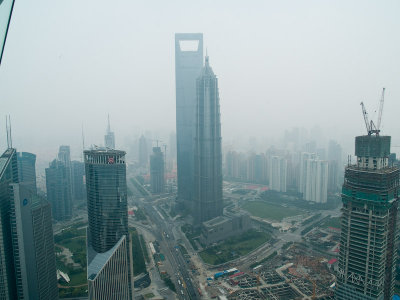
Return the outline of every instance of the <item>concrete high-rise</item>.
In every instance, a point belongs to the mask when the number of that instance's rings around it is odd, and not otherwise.
[[[35,166],[36,160],[36,155],[31,153],[25,152],[18,152],[18,168],[19,182],[24,184],[29,188],[36,194],[37,193],[36,178],[36,170]]]
[[[399,196],[399,168],[387,164],[390,153],[390,136],[368,135],[355,137],[355,154],[357,158],[356,164],[346,166],[345,175],[342,191],[342,203],[341,232],[338,273],[337,278],[336,298],[340,300],[351,299],[392,299],[394,292],[394,285],[397,254],[396,246],[397,236],[397,219]]]
[[[11,184],[12,193],[11,210],[11,227],[14,258],[15,279],[17,288],[18,299],[43,300],[54,300],[58,299],[58,292],[56,266],[51,213],[51,207],[49,202],[33,193],[29,184]]]
[[[46,178],[47,200],[51,203],[52,209],[52,215],[54,219],[58,221],[67,220],[71,219],[72,215],[72,197],[70,184],[71,182],[70,173],[70,169],[65,166],[63,162],[55,159],[50,163],[49,168],[45,169]]]
[[[115,149],[115,139],[114,132],[111,131],[110,124],[110,119],[108,115],[108,124],[106,134],[104,137],[104,143],[105,147],[111,149]]]
[[[128,232],[127,197],[125,151],[113,150],[107,148],[84,151],[88,210],[87,251],[89,298],[98,300],[103,299],[133,299],[132,265],[130,239]]]
[[[300,160],[299,179],[299,187],[298,191],[303,194],[303,199],[306,192],[307,180],[307,161],[311,159],[316,159],[316,154],[313,153],[303,152],[300,155]]]
[[[329,167],[328,162],[316,159],[309,159],[305,161],[306,175],[305,181],[306,183],[305,191],[303,195],[303,199],[309,201],[319,203],[327,203],[327,196]]]
[[[153,147],[153,153],[150,157],[150,178],[151,190],[153,194],[158,194],[163,192],[164,190],[165,179],[164,168],[164,153],[162,152],[160,147]]]
[[[194,171],[193,200],[192,215],[196,224],[209,220],[218,216],[222,215],[223,209],[222,180],[222,162],[221,139],[220,106],[219,101],[218,80],[209,64],[209,59],[206,55],[205,64],[197,81],[196,86],[197,95],[196,114],[196,123],[194,153]]]
[[[0,299],[11,300],[17,299],[17,290],[15,276],[12,236],[11,231],[11,201],[10,184],[14,183],[18,183],[18,171],[17,154],[15,149],[9,148],[0,156],[0,237]]]
[[[193,174],[193,158],[196,116],[196,80],[200,74],[203,66],[203,33],[175,33],[175,65],[176,87],[176,129],[177,151],[178,203],[182,206],[188,209],[193,209],[192,200]]]
[[[269,168],[269,189],[274,190],[280,192],[286,192],[287,184],[287,161],[285,158],[276,156],[272,156],[270,159]]]

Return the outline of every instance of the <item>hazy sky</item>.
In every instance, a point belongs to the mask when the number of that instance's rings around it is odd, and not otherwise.
[[[71,144],[74,157],[79,155],[82,121],[85,129],[86,144],[102,144],[108,112],[111,116],[112,126],[119,144],[129,137],[150,130],[165,133],[175,130],[175,106],[174,33],[179,32],[202,32],[210,58],[210,63],[219,79],[223,139],[226,144],[240,140],[247,141],[251,135],[261,138],[280,137],[285,129],[294,126],[312,127],[317,124],[331,137],[346,145],[352,145],[354,136],[365,133],[360,104],[364,100],[371,117],[378,106],[382,87],[386,87],[386,99],[382,125],[383,133],[393,135],[393,145],[400,145],[399,115],[400,109],[400,1],[264,1],[183,1],[121,1],[74,1],[42,0],[38,1],[16,1],[8,39],[0,71],[0,114],[12,114],[14,144],[19,150],[54,156],[60,144]],[[0,121],[0,149],[5,149],[5,124]]]

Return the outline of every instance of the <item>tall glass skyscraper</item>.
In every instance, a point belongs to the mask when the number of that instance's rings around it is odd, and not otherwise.
[[[399,196],[399,168],[389,165],[388,160],[390,153],[390,136],[368,135],[355,137],[355,154],[357,158],[356,164],[346,166],[345,175],[342,191],[342,203],[341,234],[336,296],[337,299],[392,299],[394,292],[395,271],[397,255],[396,249],[397,231],[397,219]]]
[[[89,225],[87,230],[89,299],[99,300],[104,299],[133,299],[132,266],[131,251],[129,250],[130,240],[128,232],[126,171],[125,152],[106,148],[84,151]]]
[[[164,155],[160,147],[153,147],[153,153],[150,157],[150,180],[151,190],[153,194],[158,194],[163,192],[164,190],[164,185],[165,181],[164,176],[165,176],[164,171]]]
[[[51,212],[51,207],[49,202],[35,194],[27,184],[11,184],[12,193],[11,212],[11,223],[15,271],[16,277],[15,279],[17,286],[18,299],[43,300],[58,300],[58,291],[56,265]]]
[[[111,131],[110,123],[110,119],[108,115],[108,124],[106,134],[104,137],[104,141],[105,147],[111,149],[115,149],[115,137],[114,132]]]
[[[176,86],[176,129],[177,151],[178,200],[179,204],[190,210],[194,209],[192,201],[193,177],[193,158],[195,127],[196,105],[196,80],[200,74],[203,64],[203,33],[177,33],[175,36],[175,64]],[[186,43],[190,46],[195,46],[194,48],[190,47],[186,48]]]
[[[58,160],[54,160],[54,161],[50,163],[49,168],[45,168],[46,180],[47,198],[52,206],[52,214],[54,219],[59,221],[71,219],[72,215],[72,197],[70,183],[70,169],[65,166],[64,163]]]
[[[36,180],[36,170],[35,166],[36,160],[36,155],[31,153],[25,152],[18,152],[18,164],[19,182],[25,184],[25,186],[32,190],[35,195],[37,193]]]
[[[11,201],[10,184],[14,183],[18,183],[18,175],[17,154],[15,149],[9,148],[0,156],[0,299],[11,300],[17,299],[17,292],[15,276],[14,260],[12,243],[11,224]]]
[[[223,211],[222,182],[222,162],[221,139],[221,132],[220,111],[218,85],[218,81],[212,69],[209,64],[209,59],[207,55],[205,59],[205,64],[200,76],[197,80],[197,98],[195,124],[194,167],[194,186],[193,199],[194,207],[192,214],[197,224],[211,219],[221,215]]]

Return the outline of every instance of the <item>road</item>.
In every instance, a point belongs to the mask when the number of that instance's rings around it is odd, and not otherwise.
[[[164,218],[158,209],[154,208],[150,203],[144,203],[144,207],[148,216],[153,224],[159,231],[159,236],[161,235],[159,242],[164,244],[166,250],[165,254],[169,260],[173,269],[174,275],[170,277],[175,283],[177,291],[177,295],[179,299],[200,299],[200,298],[194,285],[190,274],[188,271],[189,266],[187,266],[186,261],[181,252],[176,246],[177,246],[173,232],[173,225]]]

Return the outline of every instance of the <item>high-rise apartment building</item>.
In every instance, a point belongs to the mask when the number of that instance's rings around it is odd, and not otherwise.
[[[197,80],[197,90],[196,125],[194,155],[194,172],[193,201],[192,214],[196,223],[198,224],[216,217],[222,215],[223,210],[222,181],[222,161],[221,138],[220,107],[219,103],[218,80],[209,64],[209,59],[206,55],[205,63],[200,76]]]
[[[328,162],[316,159],[309,159],[305,161],[306,173],[306,183],[305,192],[303,195],[303,199],[313,202],[318,203],[327,203],[327,199],[328,179],[329,169]]]
[[[45,169],[46,178],[47,200],[51,203],[52,209],[52,215],[54,219],[58,221],[67,220],[71,219],[72,215],[72,197],[70,183],[71,183],[70,172],[70,168],[67,168],[62,161],[54,159],[50,164],[48,168]]]
[[[286,192],[287,184],[287,160],[284,158],[276,156],[272,156],[270,159],[269,168],[269,189],[274,190],[280,192]]]
[[[355,137],[355,154],[357,158],[357,164],[346,166],[344,182],[342,189],[342,202],[341,233],[339,259],[339,268],[337,276],[337,283],[336,298],[340,300],[353,299],[365,299],[369,300],[376,299],[392,299],[394,292],[395,271],[397,255],[396,247],[397,235],[397,217],[399,197],[399,168],[388,165],[388,158],[390,154],[390,136],[368,135]]]
[[[18,183],[18,171],[17,154],[15,149],[9,148],[0,156],[0,237],[0,299],[9,300],[17,299],[17,290],[16,286],[12,238],[11,229],[11,202],[10,184],[14,183]]]
[[[307,165],[307,161],[311,159],[316,159],[316,154],[313,153],[303,152],[300,155],[300,159],[299,178],[299,187],[298,191],[303,194],[303,199],[306,192],[307,180],[307,169],[308,171]]]
[[[177,33],[175,36],[175,64],[176,86],[176,128],[177,150],[178,204],[192,210],[193,170],[194,163],[193,158],[196,117],[196,80],[200,74],[203,66],[203,37],[202,33]]]
[[[115,139],[114,132],[111,131],[110,124],[110,119],[108,115],[108,122],[106,134],[104,137],[104,143],[105,147],[111,149],[115,149]]]
[[[25,152],[18,152],[18,159],[17,157],[18,163],[18,171],[19,181],[20,183],[24,183],[26,187],[30,188],[34,193],[35,194],[37,193],[36,178],[36,170],[35,166],[36,160],[36,155],[31,153]]]
[[[18,299],[43,300],[54,300],[58,299],[58,291],[56,267],[51,212],[51,208],[49,202],[33,193],[29,184],[11,184],[12,193],[11,210],[11,224],[12,242],[14,257],[15,278],[17,289]]]
[[[92,150],[84,151],[88,210],[87,251],[89,299],[103,300],[116,299],[114,300],[133,299],[132,265],[130,239],[128,232],[127,197],[125,151],[113,150],[106,148]]]
[[[153,153],[150,158],[150,180],[151,190],[153,194],[158,194],[163,192],[164,190],[165,177],[164,172],[164,155],[160,147],[153,147]]]

